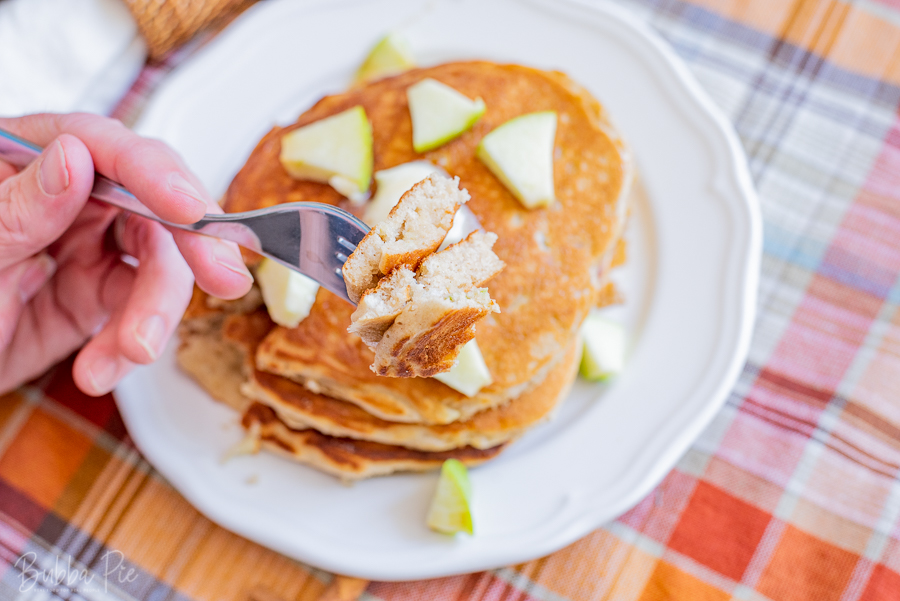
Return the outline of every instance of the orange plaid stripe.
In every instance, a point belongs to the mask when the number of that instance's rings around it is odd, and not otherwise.
[[[732,599],[897,601],[900,597],[900,238],[900,4],[895,0],[834,1],[722,0],[623,0],[660,30],[697,71],[732,117],[748,151],[766,214],[767,236],[760,321],[751,359],[732,399],[701,439],[652,494],[616,522],[547,557],[495,571],[413,583],[371,583],[366,594],[377,599],[706,600]],[[332,577],[235,536],[201,516],[144,462],[127,437],[111,398],[89,399],[75,391],[65,365],[37,385],[0,398],[0,565],[0,598],[13,597],[28,583],[29,558],[66,558],[105,577],[109,595],[125,598],[317,600]],[[151,89],[184,55],[177,53],[147,70],[120,107],[119,115],[132,116]]]
[[[734,21],[770,35],[773,39],[795,45],[820,57],[841,68],[892,84],[900,84],[900,27],[886,19],[880,10],[875,14],[863,3],[855,3],[836,0],[697,0],[692,3],[704,7]],[[885,2],[883,6],[889,11],[892,4]]]

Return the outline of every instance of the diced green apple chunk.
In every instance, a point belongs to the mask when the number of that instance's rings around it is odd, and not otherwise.
[[[284,135],[281,139],[280,161],[291,177],[328,183],[345,196],[357,200],[366,193],[370,185],[373,167],[373,139],[371,126],[362,105],[350,109],[299,128]]]
[[[413,130],[413,146],[415,151],[421,153],[438,147],[455,138],[470,128],[482,116],[486,109],[484,101],[480,98],[472,100],[451,87],[429,77],[407,88],[407,95]]]
[[[492,378],[476,340],[474,338],[463,346],[457,358],[456,364],[449,371],[432,376],[437,380],[469,397],[473,396],[484,387],[492,383]]]
[[[426,161],[416,161],[405,163],[392,168],[375,172],[374,177],[376,184],[376,192],[365,208],[363,221],[371,226],[383,221],[405,192],[430,175],[436,173],[444,173],[441,169]]]
[[[496,128],[483,138],[475,152],[478,157],[525,207],[531,209],[549,206],[555,199],[553,160],[557,115],[554,111],[544,111],[523,115],[513,119]]]
[[[398,74],[415,67],[415,63],[410,46],[406,38],[397,33],[392,33],[380,40],[372,49],[356,73],[355,82],[368,82]]]
[[[427,525],[433,530],[447,534],[455,534],[459,532],[474,533],[471,506],[472,491],[466,466],[457,459],[448,459],[443,463],[437,488],[429,509],[427,520]]]
[[[602,381],[621,372],[624,366],[627,342],[627,334],[623,325],[592,312],[583,323],[581,331],[584,345],[580,373],[583,378],[593,381]]]
[[[256,280],[261,290],[264,302],[271,318],[277,324],[290,328],[296,327],[301,321],[307,317],[315,301],[319,286],[317,282],[268,258],[264,258],[256,270]]]

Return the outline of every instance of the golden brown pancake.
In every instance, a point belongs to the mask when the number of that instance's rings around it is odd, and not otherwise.
[[[242,389],[245,395],[274,409],[281,421],[293,428],[312,428],[329,435],[359,439],[427,451],[443,451],[463,446],[486,449],[517,438],[528,429],[545,420],[570,389],[580,358],[580,343],[575,343],[543,382],[533,389],[501,406],[479,413],[467,420],[443,425],[423,425],[392,422],[376,418],[353,404],[310,392],[303,386],[289,379],[256,370]]]
[[[375,442],[329,436],[310,429],[290,428],[281,421],[272,409],[253,401],[240,393],[240,386],[246,380],[245,368],[250,366],[248,359],[261,339],[274,326],[264,309],[251,310],[254,303],[233,304],[210,307],[210,297],[196,289],[181,329],[182,343],[178,353],[178,364],[214,397],[238,410],[242,415],[242,425],[249,430],[256,423],[263,447],[345,479],[357,479],[403,471],[424,471],[438,468],[446,458],[455,458],[469,465],[475,465],[498,455],[504,447],[500,442],[492,448],[478,448],[464,446],[439,452],[428,452]],[[272,376],[299,390],[303,387],[286,379]],[[334,403],[343,403],[332,399],[326,399]]]
[[[216,399],[242,413],[251,402],[240,393],[240,386],[248,377],[247,353],[255,350],[261,340],[274,326],[264,309],[258,310],[262,303],[258,288],[254,287],[249,294],[237,301],[222,301],[206,294],[195,287],[191,300],[179,328],[180,345],[177,351],[177,359],[180,366]]]
[[[565,357],[539,386],[502,406],[479,413],[466,421],[431,426],[391,422],[374,417],[353,404],[311,392],[298,383],[283,377],[253,369],[248,360],[268,331],[274,327],[265,310],[257,309],[245,314],[209,308],[205,301],[208,297],[198,290],[194,295],[182,331],[182,342],[178,357],[180,365],[217,399],[243,412],[253,400],[271,406],[286,425],[295,429],[314,428],[327,435],[353,438],[427,451],[442,451],[464,446],[487,449],[515,439],[531,427],[545,420],[569,391],[580,357],[580,344],[572,344]],[[210,316],[218,317],[215,327],[197,327]]]
[[[423,158],[442,167],[473,195],[469,205],[487,231],[496,232],[500,238],[494,250],[508,268],[486,284],[503,311],[479,323],[476,337],[495,382],[470,399],[431,378],[388,379],[368,371],[374,355],[359,338],[346,332],[353,307],[322,289],[308,318],[293,330],[273,326],[256,297],[229,304],[196,294],[183,324],[179,363],[215,396],[243,412],[242,425],[260,434],[263,446],[343,478],[354,479],[399,471],[435,469],[451,456],[473,465],[496,456],[506,444],[548,415],[570,387],[578,361],[577,331],[589,308],[621,299],[607,277],[611,268],[624,260],[624,247],[619,243],[626,215],[631,172],[629,159],[597,101],[563,75],[514,66],[473,61],[417,70],[323,99],[289,128],[276,128],[261,141],[226,193],[226,211],[243,211],[290,201],[319,201],[354,209],[328,185],[292,180],[279,165],[280,136],[292,129],[361,104],[373,125],[376,170]],[[540,110],[555,110],[559,115],[554,166],[557,200],[550,208],[527,211],[475,157],[474,148],[485,134],[515,116]],[[413,152],[405,88],[427,76],[437,79],[471,97],[482,96],[488,111],[472,130],[442,147],[423,155]],[[245,389],[258,403],[237,392],[242,381]]]
[[[498,455],[503,449],[503,445],[488,449],[477,449],[470,447],[463,447],[441,452],[425,452],[367,441],[328,436],[311,429],[291,429],[281,422],[272,409],[259,403],[253,403],[242,416],[242,425],[248,429],[258,424],[263,447],[346,480],[352,480],[384,475],[401,471],[426,471],[439,468],[445,460],[453,458],[471,466],[480,464]]]
[[[459,420],[508,401],[540,383],[565,352],[589,309],[597,302],[602,284],[595,275],[609,267],[625,217],[625,205],[631,173],[628,157],[595,100],[565,76],[513,65],[469,61],[416,70],[322,99],[289,128],[275,128],[263,138],[229,188],[225,200],[226,211],[243,211],[290,201],[315,201],[351,207],[328,185],[292,180],[279,164],[280,137],[289,130],[362,104],[373,126],[375,170],[415,160],[427,159],[457,177],[473,198],[468,204],[486,229],[500,236],[494,250],[508,267],[486,285],[502,311],[478,324],[477,340],[495,382],[470,399],[432,379],[386,380],[368,372],[372,353],[361,342],[346,338],[351,307],[341,310],[332,295],[320,294],[312,313],[297,329],[273,329],[258,351],[258,368],[297,380],[310,388],[353,403],[384,420],[412,423],[441,424]],[[475,156],[475,147],[484,135],[515,116],[541,110],[555,110],[558,114],[554,167],[557,201],[547,209],[526,210]],[[438,149],[422,154],[413,152],[406,87],[426,77],[437,79],[470,97],[483,97],[488,109],[472,129]]]

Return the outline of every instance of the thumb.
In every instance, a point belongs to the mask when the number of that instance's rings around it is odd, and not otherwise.
[[[88,199],[93,182],[93,164],[90,154],[82,142],[73,136],[64,134],[49,144],[40,156],[21,172],[0,182],[0,271],[40,251],[61,236],[72,223]]]

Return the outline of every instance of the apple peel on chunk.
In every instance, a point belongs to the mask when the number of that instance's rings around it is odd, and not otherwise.
[[[455,534],[461,532],[465,532],[472,536],[474,532],[471,508],[472,494],[472,489],[466,466],[457,459],[448,459],[443,463],[437,487],[428,512],[427,525],[433,530],[446,534]]]
[[[486,105],[481,98],[471,99],[449,86],[431,78],[426,78],[408,88],[407,95],[413,130],[413,148],[418,153],[429,151],[443,145],[468,130],[485,113]]]
[[[373,168],[373,139],[371,126],[362,106],[357,106],[291,131],[281,138],[280,162],[292,178],[328,183],[340,193],[356,202],[360,202],[364,199],[370,185]]]
[[[408,40],[403,36],[395,32],[384,37],[374,46],[356,73],[354,81],[358,83],[366,83],[399,74],[416,66]]]
[[[584,378],[591,381],[602,381],[621,372],[624,366],[627,342],[627,335],[623,325],[592,312],[585,320],[582,326],[581,333],[584,343],[584,347],[580,369],[580,375]]]
[[[551,205],[555,199],[553,160],[557,115],[555,111],[542,111],[519,116],[499,126],[482,139],[476,150],[476,155],[518,200],[529,210]]]

